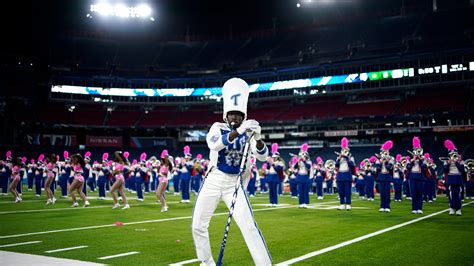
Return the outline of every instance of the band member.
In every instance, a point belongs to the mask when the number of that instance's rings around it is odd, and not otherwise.
[[[359,198],[364,199],[366,195],[365,182],[363,173],[364,161],[362,161],[359,166],[360,167],[356,167],[356,190],[357,190],[359,194]]]
[[[0,179],[0,184],[2,191],[1,191],[3,196],[9,195],[8,194],[8,189],[9,189],[8,185],[9,179],[11,176],[11,161],[12,163],[11,151],[7,151],[6,154],[6,160],[1,162]]]
[[[114,194],[117,189],[125,206],[121,209],[129,209],[130,207],[127,200],[125,193],[125,171],[127,171],[126,167],[129,167],[128,156],[124,156],[126,155],[120,151],[116,151],[115,156],[113,168],[113,173],[115,177],[115,181],[110,190],[114,203],[113,209],[116,209],[120,207],[117,196]]]
[[[27,181],[28,191],[32,191],[33,186],[34,182],[34,170],[35,160],[33,159],[31,159],[30,162],[27,167]],[[1,170],[1,165],[0,168]]]
[[[412,154],[412,157],[407,164],[408,178],[410,183],[409,184],[412,200],[412,214],[423,214],[423,202],[422,197],[424,182],[424,174],[426,165],[425,165],[422,157],[423,155],[423,150],[421,146],[419,138],[415,136],[412,141],[413,147],[413,152],[408,151]]]
[[[377,173],[377,180],[379,187],[381,202],[379,212],[391,212],[390,207],[390,190],[392,179],[392,175],[394,161],[389,152],[393,146],[393,142],[389,140],[384,143],[380,149],[381,153],[376,163]]]
[[[20,177],[19,173],[21,165],[21,159],[19,156],[16,160],[10,163],[11,175],[12,180],[9,187],[9,190],[12,194],[16,203],[22,201],[21,197],[17,189],[17,185],[20,181]]]
[[[269,196],[270,206],[275,207],[278,205],[278,185],[280,182],[280,176],[283,175],[284,165],[279,155],[278,148],[278,144],[273,142],[272,147],[272,157],[267,160],[268,165],[268,169],[266,178],[269,188]]]
[[[405,156],[404,158],[403,156],[401,163],[404,175],[403,188],[403,192],[406,199],[411,200],[411,193],[409,183],[408,174],[407,165],[410,160],[410,158],[409,156]]]
[[[76,199],[75,192],[77,192],[84,201],[84,207],[88,207],[90,204],[87,199],[86,195],[83,192],[83,188],[85,185],[85,180],[83,174],[84,173],[83,169],[85,168],[86,164],[84,160],[80,154],[74,154],[71,158],[72,161],[71,166],[73,170],[74,174],[74,179],[71,184],[69,188],[69,190],[73,203],[74,204],[70,207],[79,207],[78,203]]]
[[[453,142],[449,140],[447,140],[443,143],[448,150],[448,156],[447,160],[444,160],[444,171],[446,183],[448,190],[449,202],[450,208],[449,215],[462,215],[461,191],[463,186],[463,176],[466,174],[464,165],[461,163],[459,154]]]
[[[310,176],[310,172],[312,165],[310,158],[309,160],[308,147],[309,147],[307,143],[304,143],[301,147],[300,151],[298,155],[298,160],[294,167],[297,169],[296,180],[298,189],[299,207],[302,208],[307,208],[309,203],[309,190],[311,182]]]
[[[192,181],[193,179],[192,185],[194,193],[197,194],[201,185],[201,183],[203,176],[203,168],[202,161],[203,163],[203,158],[202,154],[197,154],[193,164],[192,175]]]
[[[56,200],[54,196],[53,191],[51,188],[53,184],[56,175],[55,171],[57,159],[55,154],[51,154],[47,159],[47,161],[45,171],[46,171],[47,177],[45,184],[45,188],[47,199],[46,205],[53,204],[55,204]]]
[[[465,161],[466,175],[466,198],[471,199],[471,200],[474,199],[474,161],[473,159],[469,159]]]
[[[137,170],[135,173],[135,187],[137,194],[137,200],[140,201],[144,201],[143,194],[143,185],[145,181],[145,179],[147,175],[148,170],[147,163],[147,155],[144,151],[140,156],[140,164],[138,165]]]
[[[397,202],[401,202],[402,200],[402,186],[404,178],[404,173],[403,168],[401,162],[402,158],[402,154],[397,154],[396,157],[394,166],[393,170],[393,174],[394,196],[394,201]]]
[[[20,178],[20,182],[18,182],[17,186],[17,190],[21,198],[22,194],[22,185],[24,176],[26,172],[26,163],[27,159],[26,157],[22,157],[21,160],[20,170],[19,172]]]
[[[252,156],[251,160],[252,164],[251,173],[249,181],[247,188],[247,192],[249,193],[249,197],[255,197],[256,187],[256,182],[258,174],[258,169],[256,166],[256,160],[255,156]]]
[[[178,167],[174,167],[172,173],[173,184],[174,190],[174,195],[179,195],[181,190],[180,189],[180,181],[181,183],[180,176],[180,172],[178,166],[179,166],[181,161],[179,157],[175,158],[175,165]],[[164,157],[163,153],[161,154],[162,158]]]
[[[71,170],[70,159],[68,151],[64,151],[63,156],[64,160],[65,161],[60,163],[59,168],[60,172],[59,173],[59,183],[61,190],[61,197],[63,198],[67,198],[68,188],[68,179],[71,174],[72,168]]]
[[[297,164],[298,160],[297,156],[294,156],[289,162],[288,166],[289,166],[288,170],[289,182],[291,197],[292,198],[296,199],[298,196],[297,184],[296,179],[297,168],[294,166]]]
[[[193,163],[191,160],[192,155],[191,155],[189,146],[185,146],[183,149],[184,157],[184,161],[181,161],[180,170],[181,187],[182,191],[182,198],[181,203],[190,203],[190,186],[191,172],[193,167]]]
[[[34,174],[35,185],[35,189],[36,193],[35,195],[36,197],[40,197],[41,196],[42,186],[42,178],[44,170],[44,165],[43,161],[44,157],[44,154],[40,154],[37,161],[35,175]]]
[[[431,163],[431,159],[429,153],[425,153],[424,156],[424,162],[426,166],[425,171],[425,181],[424,186],[423,199],[425,203],[427,202],[432,203],[433,201],[434,194],[433,193],[433,184],[435,183],[436,179],[436,175],[433,176],[433,172],[435,172],[436,171]]]
[[[325,173],[326,171],[323,164],[323,160],[319,155],[316,159],[316,163],[315,167],[314,178],[316,185],[316,191],[318,201],[323,199],[323,184],[326,178],[326,174]]]
[[[163,150],[161,154],[161,162],[159,172],[159,182],[158,186],[156,190],[156,194],[157,198],[160,202],[162,207],[161,212],[167,212],[168,208],[167,202],[165,196],[165,191],[167,186],[169,182],[169,176],[173,169],[173,165],[172,164],[167,150]]]
[[[326,172],[325,171],[326,180],[325,178],[326,184],[326,190],[327,194],[332,195],[333,195],[334,191],[334,181],[337,175],[336,164],[334,160],[328,160],[325,162],[325,166]]]
[[[225,83],[222,89],[222,96],[224,104],[223,118],[225,123],[214,122],[206,138],[207,144],[210,150],[210,160],[207,176],[195,203],[192,222],[192,231],[198,259],[204,265],[215,265],[211,250],[208,229],[211,218],[221,198],[229,208],[234,208],[233,217],[244,238],[255,265],[271,265],[272,261],[261,232],[256,223],[244,189],[247,184],[250,173],[251,163],[250,158],[246,161],[245,171],[240,173],[241,162],[248,155],[244,153],[245,144],[249,142],[249,154],[254,154],[259,161],[266,161],[268,156],[268,149],[261,138],[261,129],[258,122],[254,120],[247,120],[247,104],[249,92],[249,88],[245,81],[237,78],[232,78]],[[254,137],[247,140],[247,132],[253,132],[248,135]],[[243,186],[237,183],[241,176]]]
[[[98,184],[99,196],[99,200],[105,200],[106,192],[106,184],[109,180],[110,173],[110,169],[108,164],[108,160],[109,154],[105,152],[102,156],[102,164],[99,165],[97,169],[98,173]]]
[[[339,153],[335,164],[337,171],[337,175],[336,179],[339,197],[340,199],[340,206],[337,210],[351,210],[351,200],[352,190],[351,192],[352,184],[352,174],[355,173],[355,167],[354,158],[351,156],[349,147],[348,146],[348,139],[344,137],[341,141],[341,153]]]
[[[377,161],[377,158],[374,156],[372,156],[368,159],[364,160],[364,166],[361,170],[364,177],[365,183],[366,192],[367,200],[370,201],[374,201],[374,190],[376,171],[374,165]]]
[[[266,180],[268,165],[267,163],[264,163],[258,172],[258,179],[257,181],[260,185],[260,193],[266,193],[268,192],[267,188],[267,184]]]

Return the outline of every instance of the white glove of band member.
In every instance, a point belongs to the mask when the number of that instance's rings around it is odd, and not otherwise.
[[[261,128],[262,127],[258,126],[252,131],[256,134],[254,134],[254,139],[257,141],[261,140]]]
[[[259,127],[259,123],[257,121],[253,120],[247,120],[243,122],[242,123],[236,130],[238,133],[240,135],[246,132],[247,131],[254,131]]]

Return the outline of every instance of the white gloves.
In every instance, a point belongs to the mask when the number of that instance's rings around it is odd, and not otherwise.
[[[247,131],[252,131],[256,133],[256,134],[260,134],[261,130],[261,129],[258,122],[255,120],[247,120],[243,122],[242,123],[236,131],[240,134],[239,135],[244,133]]]

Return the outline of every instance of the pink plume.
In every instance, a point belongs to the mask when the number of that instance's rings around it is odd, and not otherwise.
[[[316,159],[316,160],[318,164],[323,162],[322,158],[318,156]]]
[[[128,161],[129,154],[128,150],[127,152],[126,150],[123,154],[123,155]]]
[[[361,168],[364,167],[364,162],[362,162],[364,161],[360,162],[360,166]]]
[[[69,152],[68,151],[64,151],[63,154],[64,159],[68,159],[69,157]]]
[[[414,148],[412,149],[421,148],[420,140],[419,138],[415,136],[412,141],[413,147]]]
[[[448,150],[449,151],[456,150],[456,148],[454,144],[451,140],[445,140],[444,144],[445,146]]]
[[[180,162],[179,158],[175,158],[174,162],[175,160],[175,165],[178,165]]]
[[[203,158],[202,154],[197,154],[196,158],[197,160],[201,160]]]
[[[292,164],[295,165],[298,163],[298,157],[294,156],[292,159]]]
[[[145,152],[140,155],[140,159],[141,161],[145,161],[147,157],[147,155]]]
[[[428,159],[431,161],[429,162],[433,164],[434,162],[433,158]]]
[[[424,155],[424,159],[429,159],[430,158],[430,154],[429,153],[425,153]]]
[[[7,159],[9,157],[11,157],[12,152],[11,151],[7,151],[6,154]]]
[[[386,141],[382,146],[381,149],[385,151],[386,151],[390,150],[393,146],[393,141],[389,140],[390,141]]]
[[[190,147],[188,146],[186,146],[183,148],[184,154],[189,154],[190,152]]]
[[[360,167],[359,169],[359,167],[355,167],[356,172],[359,172]],[[362,166],[361,165],[361,167],[362,167]]]
[[[110,166],[114,165],[113,164],[113,161],[111,160],[106,163]]]
[[[402,157],[402,155],[401,154],[397,154],[396,157],[396,161],[399,162],[401,161]]]
[[[160,157],[163,158],[167,157],[168,155],[168,150],[164,149],[166,150],[163,150]]]
[[[103,162],[104,161],[107,161],[108,159],[109,154],[108,153],[104,153],[102,157]]]
[[[30,161],[31,164],[34,164],[36,162],[34,161],[36,160],[32,159]]]
[[[371,163],[375,163],[377,160],[378,159],[374,156],[371,156],[369,159],[369,160]]]
[[[137,160],[135,158],[132,162],[132,166],[133,165],[137,164]]]
[[[44,158],[44,154],[40,154],[39,159],[38,157],[38,162],[42,161],[40,162],[42,162]]]
[[[277,143],[273,143],[271,147],[271,152],[274,153],[278,152],[278,144]]]
[[[56,155],[56,160],[59,161],[60,160],[60,156],[58,155]]]
[[[348,139],[345,137],[343,137],[341,141],[341,148],[343,149],[347,149],[348,147]]]
[[[301,149],[301,151],[306,152],[308,151],[308,147],[309,147],[307,143],[303,143],[305,144],[302,144]]]
[[[407,162],[410,161],[410,157],[408,156],[405,157],[405,158]]]
[[[152,164],[151,161],[148,161],[146,165],[147,167],[151,167]]]
[[[89,152],[88,150],[85,154],[85,158],[86,157],[90,158],[91,154],[90,150]]]
[[[97,165],[98,163],[99,162],[95,161],[94,160],[93,165]]]
[[[26,157],[22,157],[22,161],[21,159],[22,163],[23,165],[27,160],[27,158]]]
[[[267,163],[265,163],[262,165],[262,169],[266,170],[268,166]]]

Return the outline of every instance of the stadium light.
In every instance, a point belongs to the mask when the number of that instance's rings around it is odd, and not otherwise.
[[[301,5],[302,4],[298,3],[296,4],[297,8],[301,7]]]
[[[105,2],[100,2],[90,6],[90,13],[87,14],[86,17],[91,18],[93,13],[97,13],[97,14],[105,17],[110,16],[125,18],[149,18],[152,22],[156,19],[151,16],[153,12],[151,7],[146,4],[140,4],[136,6],[128,6],[122,3],[120,3],[113,5],[109,3]]]

